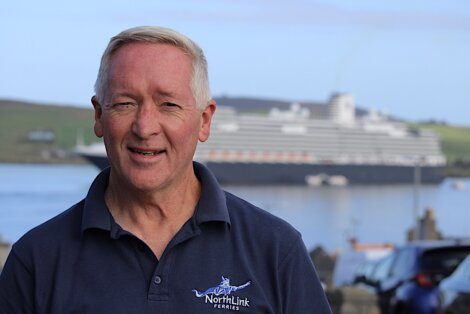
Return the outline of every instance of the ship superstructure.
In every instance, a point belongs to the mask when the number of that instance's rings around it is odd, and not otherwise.
[[[283,111],[274,108],[267,114],[239,114],[232,108],[218,108],[212,126],[210,139],[205,143],[199,144],[195,159],[207,164],[216,174],[222,182],[233,183],[305,183],[319,175],[327,180],[333,176],[344,176],[345,182],[358,183],[414,182],[415,167],[420,167],[420,179],[424,182],[439,182],[442,178],[442,168],[445,164],[445,158],[441,152],[439,139],[436,134],[429,131],[409,130],[404,123],[390,120],[383,115],[373,111],[366,115],[356,118],[354,100],[352,96],[347,94],[337,94],[332,96],[327,106],[329,117],[312,117],[307,107],[303,107],[297,103],[292,104],[290,110]]]

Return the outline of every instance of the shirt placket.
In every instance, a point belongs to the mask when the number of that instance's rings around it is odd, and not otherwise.
[[[157,306],[162,301],[168,301],[170,293],[169,289],[171,277],[170,276],[172,262],[178,245],[200,234],[200,230],[192,220],[185,224],[170,242],[163,253],[160,259],[157,263],[150,282],[148,293],[148,299],[151,307]]]

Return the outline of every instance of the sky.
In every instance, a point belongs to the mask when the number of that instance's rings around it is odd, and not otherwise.
[[[127,28],[142,25],[158,25],[173,28],[192,38],[204,49],[209,63],[209,75],[213,96],[251,97],[282,100],[326,102],[334,91],[353,94],[359,107],[381,110],[392,115],[415,121],[433,119],[460,125],[470,125],[470,1],[466,0],[353,0],[308,1],[296,0],[285,1],[269,0],[183,0],[179,1],[115,0],[23,1],[0,2],[0,98],[89,106],[101,55],[112,36]]]

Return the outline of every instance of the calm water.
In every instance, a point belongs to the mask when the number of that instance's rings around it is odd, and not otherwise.
[[[346,239],[353,235],[363,242],[383,242],[404,243],[406,230],[412,226],[414,197],[413,186],[409,185],[391,186],[323,187],[296,187],[286,186],[268,187],[226,186],[225,189],[288,221],[302,233],[304,241],[309,249],[321,244],[329,250],[347,247]],[[0,232],[7,241],[14,242],[29,229],[58,214],[83,198],[86,194],[90,184],[98,172],[94,167],[85,165],[30,165],[0,164]],[[419,192],[420,213],[427,207],[434,207],[439,229],[447,236],[463,236],[470,237],[470,179],[464,179],[465,190],[457,190],[452,188],[455,179],[449,179],[438,186],[423,186]]]

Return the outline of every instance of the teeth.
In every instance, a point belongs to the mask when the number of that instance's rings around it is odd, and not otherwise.
[[[159,152],[149,151],[143,151],[130,148],[132,149],[130,150],[136,153],[140,153],[139,154],[150,156],[148,155],[154,155],[158,153]]]

